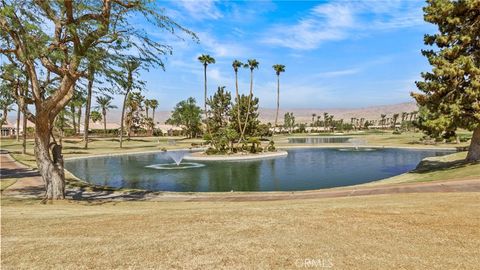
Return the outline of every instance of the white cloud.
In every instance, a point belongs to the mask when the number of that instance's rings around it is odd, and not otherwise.
[[[320,78],[330,78],[339,77],[343,76],[356,74],[362,71],[362,69],[360,68],[353,68],[349,69],[339,70],[324,72],[314,75],[315,77]]]
[[[213,37],[213,36],[206,32],[199,32],[197,34],[200,40],[200,44],[204,46],[206,50],[210,53],[215,57],[242,57],[248,54],[248,49],[238,43],[229,42],[225,42],[219,41]]]
[[[308,14],[291,25],[277,25],[267,30],[262,42],[268,44],[300,50],[309,50],[318,48],[323,42],[343,40],[355,35],[366,34],[370,31],[387,30],[398,28],[410,27],[419,25],[423,22],[421,8],[416,1],[382,1],[346,2],[333,2],[320,4],[311,9]]]
[[[216,4],[217,0],[182,0],[173,2],[175,3],[186,11],[190,17],[198,20],[207,19],[218,19],[223,17],[221,11],[217,8]]]

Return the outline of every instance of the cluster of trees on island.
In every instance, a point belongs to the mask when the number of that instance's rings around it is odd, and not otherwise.
[[[253,84],[253,78],[254,70],[259,68],[259,62],[255,59],[249,59],[246,64],[236,59],[232,62],[232,66],[235,76],[235,96],[232,100],[232,94],[227,90],[225,86],[220,86],[213,96],[208,97],[207,76],[207,68],[209,64],[215,64],[215,59],[209,55],[202,55],[197,58],[204,65],[204,108],[203,113],[193,97],[176,104],[171,116],[165,123],[184,126],[189,137],[196,137],[201,133],[208,144],[212,147],[206,152],[210,154],[221,153],[234,153],[240,151],[249,151],[253,153],[266,150],[271,151],[275,150],[273,140],[269,141],[268,147],[261,148],[261,140],[272,135],[275,129],[271,133],[270,126],[261,123],[258,119],[258,113],[259,99],[254,97]],[[238,83],[238,73],[241,68],[248,68],[250,71],[250,89],[248,95],[240,94]],[[281,73],[285,71],[285,66],[278,64],[273,66],[274,71],[277,76],[277,102],[276,121],[278,121],[280,86],[279,77]],[[202,130],[202,112],[204,116],[203,119],[204,128]]]
[[[0,52],[6,61],[1,68],[1,97],[2,114],[5,121],[10,101],[17,103],[24,118],[34,123],[35,156],[39,172],[44,180],[46,189],[45,199],[63,199],[65,195],[65,182],[61,144],[56,139],[55,129],[68,117],[62,115],[71,111],[70,120],[79,126],[78,104],[73,101],[83,87],[86,91],[85,129],[88,130],[88,121],[93,117],[99,119],[98,113],[91,112],[93,83],[108,83],[123,95],[120,143],[121,148],[125,122],[128,129],[135,126],[141,102],[140,93],[145,83],[138,79],[140,70],[156,67],[163,68],[163,57],[172,53],[172,48],[160,42],[138,27],[138,22],[130,19],[135,17],[154,27],[157,32],[165,34],[182,35],[197,41],[196,35],[175,22],[153,1],[104,0],[94,1],[41,1],[8,0],[0,2]],[[417,122],[420,129],[433,136],[452,135],[459,128],[474,131],[467,157],[468,161],[480,161],[480,60],[479,33],[480,1],[428,0],[424,9],[426,21],[438,26],[438,33],[425,36],[425,44],[433,48],[422,52],[433,67],[432,71],[423,73],[423,80],[416,84],[421,93],[411,94],[420,106]],[[253,142],[259,134],[257,119],[258,99],[254,98],[252,85],[249,95],[240,95],[236,79],[235,102],[225,102],[231,94],[221,87],[212,97],[207,98],[206,76],[205,89],[204,120],[207,138],[212,142],[214,151],[234,151],[242,148],[243,142]],[[274,66],[277,77],[277,110],[274,128],[278,126],[279,75],[286,69],[281,65]],[[242,63],[234,61],[233,66],[236,78],[239,69],[246,66]],[[295,125],[294,116],[288,113],[285,126]],[[97,87],[101,94],[111,94],[112,87]],[[251,81],[253,81],[253,70],[259,66],[249,62],[247,66],[251,71]],[[188,100],[176,107],[192,106],[194,100]],[[112,107],[98,108],[105,122],[105,111]],[[211,60],[201,60],[206,69]],[[220,105],[229,106],[219,114]],[[172,115],[171,122],[181,121]],[[201,114],[201,109],[194,108],[197,113]],[[331,122],[325,117],[324,124]],[[84,145],[88,148],[88,137]]]

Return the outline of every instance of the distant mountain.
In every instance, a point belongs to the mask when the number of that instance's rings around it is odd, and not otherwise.
[[[395,113],[410,112],[418,110],[416,103],[412,102],[408,102],[406,103],[402,103],[390,105],[376,106],[361,108],[330,109],[314,108],[308,109],[280,108],[279,115],[279,123],[283,123],[283,117],[286,112],[293,112],[297,123],[310,123],[312,118],[312,114],[315,113],[323,118],[323,113],[326,112],[334,116],[334,119],[343,119],[349,121],[352,117],[359,118],[364,118],[368,120],[373,120],[380,119],[380,115],[383,114],[390,116]],[[275,109],[267,108],[260,108],[259,111],[260,116],[259,117],[262,122],[269,122],[273,123],[275,120]],[[121,110],[117,109],[118,110],[112,110],[107,113],[107,121],[110,123],[120,122],[120,118]],[[170,117],[170,111],[157,111],[155,114],[155,122],[163,123]],[[15,113],[10,113],[8,118],[11,123],[15,123]]]

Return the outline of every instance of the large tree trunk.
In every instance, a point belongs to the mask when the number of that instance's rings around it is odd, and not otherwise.
[[[466,160],[470,162],[479,161],[480,159],[480,125],[474,129],[474,132],[471,141],[466,159]]]
[[[63,158],[61,154],[61,146],[53,142],[52,155],[50,155],[50,150],[51,146],[50,141],[51,132],[50,125],[50,120],[46,117],[37,116],[35,127],[35,131],[36,135],[35,140],[35,155],[39,171],[44,182],[46,191],[45,195],[45,199],[65,199],[64,189],[65,190],[64,172],[63,169]]]
[[[87,95],[85,111],[84,131],[84,148],[87,149],[88,147],[88,136],[90,115],[91,105],[92,94],[93,82],[94,78],[92,72],[90,68],[89,75],[89,79],[87,89]]]

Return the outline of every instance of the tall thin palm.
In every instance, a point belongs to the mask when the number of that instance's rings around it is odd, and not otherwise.
[[[149,117],[148,113],[151,106],[151,100],[149,99],[145,99],[144,104],[145,105],[146,117],[147,118]]]
[[[215,64],[215,59],[209,55],[202,54],[202,55],[198,57],[198,60],[203,64],[204,68],[204,110],[206,121],[207,131],[210,133],[208,120],[206,119],[208,118],[207,113],[207,66],[210,64]]]
[[[277,64],[273,65],[273,69],[274,69],[277,76],[277,104],[275,121],[274,132],[273,132],[275,135],[277,124],[279,111],[279,107],[280,103],[279,104],[280,88],[280,73],[285,72],[285,66],[280,64]]]
[[[386,114],[381,114],[381,123],[383,129],[385,125],[385,122]]]
[[[241,62],[237,60],[234,60],[232,64],[235,74],[235,82],[236,90],[237,108],[237,118],[239,131],[241,131],[242,130],[240,114],[240,107],[241,103],[239,94],[238,85],[238,69],[245,66],[244,65],[242,62]]]
[[[123,144],[124,123],[126,106],[127,99],[133,87],[135,82],[134,75],[140,67],[141,66],[141,62],[136,60],[130,59],[122,63],[122,67],[127,74],[127,79],[125,80],[121,80],[120,83],[123,88],[124,92],[124,96],[122,108],[120,128],[120,148],[122,148]]]
[[[108,110],[113,109],[118,107],[116,106],[111,104],[113,98],[110,96],[100,96],[96,98],[97,107],[96,105],[95,108],[95,109],[99,109],[102,111],[104,126],[104,135],[106,135],[106,125],[107,121],[106,114]]]
[[[254,69],[258,69],[259,63],[256,59],[249,59],[247,64],[244,66],[249,67],[250,71],[250,92],[247,105],[247,112],[244,126],[242,130],[240,138],[244,138],[245,133],[247,125],[248,125],[248,119],[250,114],[251,104],[253,96],[253,71]]]
[[[158,100],[154,99],[151,99],[150,102],[150,107],[152,110],[152,120],[154,124],[155,122],[154,123],[155,114],[155,110],[158,108],[159,104]]]
[[[327,127],[328,123],[329,115],[327,112],[324,112],[324,132],[327,132]]]

